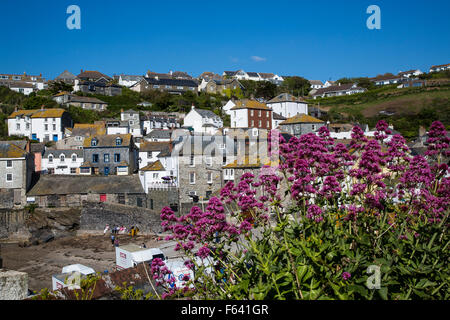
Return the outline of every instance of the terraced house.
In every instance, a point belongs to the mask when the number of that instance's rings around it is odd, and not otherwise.
[[[66,128],[71,128],[73,123],[72,119],[69,113],[63,109],[56,108],[52,109],[22,110],[16,110],[9,116],[7,121],[8,125],[8,136],[22,136],[27,137],[32,140],[37,140],[41,142],[54,141],[58,141],[64,138],[64,133]]]
[[[80,174],[95,175],[128,175],[137,172],[137,148],[134,143],[131,134],[113,134],[111,135],[98,135],[87,137],[85,138],[83,146],[84,154],[84,161],[80,168]]]
[[[0,141],[0,208],[11,208],[26,205],[26,193],[30,187],[32,182],[32,176],[34,168],[34,160],[32,154],[29,153],[30,147],[29,142],[22,140],[16,141]]]

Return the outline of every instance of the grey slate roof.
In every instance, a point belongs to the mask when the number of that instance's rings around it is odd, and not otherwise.
[[[144,78],[147,83],[151,85],[163,85],[178,86],[193,87],[197,88],[198,84],[194,81],[189,79],[176,79],[158,78],[160,79],[152,78]]]
[[[215,113],[210,110],[200,109],[195,108],[194,110],[202,116],[202,117],[207,118],[214,118],[219,116],[215,114]]]
[[[171,138],[172,132],[171,130],[159,130],[155,129],[157,130],[153,130],[148,134],[145,136],[151,138],[170,139]]]
[[[121,176],[111,175],[107,176],[81,175],[42,175],[37,183],[28,193],[29,196],[59,195],[76,194],[86,194],[90,193],[99,194],[116,194],[120,193],[133,194],[141,194],[145,193],[137,175],[127,175]]]

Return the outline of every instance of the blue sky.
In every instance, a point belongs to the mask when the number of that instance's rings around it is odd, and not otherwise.
[[[0,73],[16,73],[41,74],[51,80],[66,69],[77,75],[82,70],[97,70],[110,75],[123,73],[143,75],[149,69],[156,72],[185,71],[195,76],[205,71],[221,73],[225,70],[243,69],[247,71],[276,73],[280,75],[298,75],[310,79],[326,80],[357,76],[373,76],[382,73],[418,68],[426,72],[431,65],[450,63],[450,0],[419,1],[415,0],[350,0],[318,1],[284,0],[270,1],[236,0],[216,1],[212,0],[178,1],[129,0],[125,1],[107,0],[44,0],[38,1],[0,0],[0,11],[2,48],[0,52]],[[81,30],[70,30],[66,27],[67,7],[74,4],[81,8]],[[381,8],[381,30],[370,30],[366,27],[367,7],[374,4]]]

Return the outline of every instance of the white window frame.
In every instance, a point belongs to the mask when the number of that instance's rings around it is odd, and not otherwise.
[[[213,184],[213,173],[210,171],[208,171],[207,174],[207,183],[211,184],[212,182]]]
[[[13,168],[13,161],[11,160],[7,160],[6,163],[6,168]],[[12,165],[8,166],[8,162],[12,163],[10,164]]]
[[[195,172],[190,172],[189,175],[189,183],[192,185],[194,185],[196,181],[196,176]],[[193,180],[192,178],[193,176]]]
[[[13,173],[6,173],[6,177],[4,178],[6,178],[6,182],[13,182]],[[8,176],[12,177],[10,178],[12,179],[8,179]]]

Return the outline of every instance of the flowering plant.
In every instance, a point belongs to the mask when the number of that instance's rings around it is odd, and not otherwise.
[[[403,136],[391,134],[386,123],[382,121],[377,126],[377,132],[373,139],[366,137],[358,126],[353,129],[351,143],[347,146],[334,141],[325,127],[321,128],[318,135],[310,133],[285,142],[280,134],[280,163],[277,170],[261,170],[261,174],[244,173],[237,184],[229,182],[220,190],[220,197],[212,197],[204,211],[194,206],[188,215],[177,216],[168,207],[161,211],[162,227],[171,234],[166,239],[178,241],[176,250],[182,250],[188,258],[186,265],[196,273],[185,288],[168,287],[165,297],[176,296],[188,296],[199,299],[446,299],[450,297],[449,247],[448,220],[450,200],[450,179],[446,160],[450,156],[449,139],[443,125],[438,122],[433,123],[429,131],[428,150],[425,155],[411,156]],[[152,271],[156,277],[166,270],[159,260]]]

